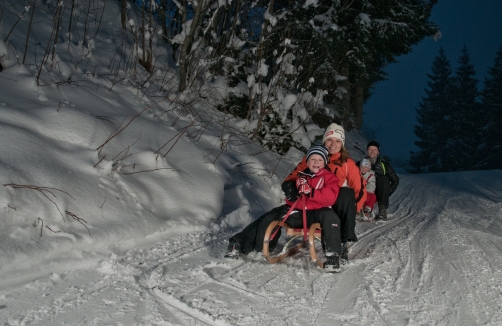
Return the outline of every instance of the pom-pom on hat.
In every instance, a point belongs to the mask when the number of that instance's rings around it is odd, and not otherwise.
[[[377,147],[378,150],[380,150],[380,146],[378,142],[374,141],[370,141],[367,146],[368,149],[370,146],[374,146]]]
[[[323,144],[327,138],[337,138],[341,140],[344,146],[345,140],[345,133],[343,127],[335,123],[332,123],[332,124],[328,126],[325,133],[323,137]]]
[[[320,155],[323,159],[325,164],[325,167],[328,163],[328,151],[326,147],[321,145],[315,145],[317,146],[313,146],[307,151],[306,158],[307,162],[309,158],[309,157],[314,154]]]
[[[361,160],[360,166],[362,166],[367,167],[371,169],[371,163],[368,159],[364,158],[365,159]]]

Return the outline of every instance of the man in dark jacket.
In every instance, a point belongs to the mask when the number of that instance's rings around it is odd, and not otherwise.
[[[390,164],[386,162],[381,158],[379,150],[380,150],[380,145],[375,141],[370,141],[367,146],[367,156],[366,158],[370,160],[372,164],[372,168],[375,172],[376,178],[376,188],[375,192],[377,199],[379,208],[379,212],[376,219],[387,220],[387,209],[389,205],[389,198],[396,189],[399,183],[399,178]]]

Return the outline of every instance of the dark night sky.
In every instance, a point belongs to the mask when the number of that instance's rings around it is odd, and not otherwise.
[[[489,67],[493,66],[496,53],[502,45],[502,0],[439,0],[432,13],[431,20],[440,27],[442,38],[435,41],[431,38],[427,38],[413,48],[413,52],[398,58],[398,62],[387,67],[388,80],[377,84],[373,95],[365,105],[365,112],[363,130],[368,138],[374,135],[381,146],[381,154],[390,156],[398,165],[399,159],[408,159],[410,151],[417,149],[414,144],[416,138],[413,132],[413,127],[416,123],[416,108],[424,95],[427,87],[427,74],[431,72],[432,61],[437,56],[440,46],[443,46],[452,68],[455,72],[462,47],[466,45],[472,62],[477,73],[476,78],[480,81],[478,89],[481,89]]]

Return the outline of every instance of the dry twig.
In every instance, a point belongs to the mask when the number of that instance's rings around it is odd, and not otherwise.
[[[70,194],[62,190],[55,188],[46,187],[42,187],[31,185],[6,184],[3,185],[6,186],[10,186],[16,189],[23,188],[34,190],[38,191],[39,192],[56,206],[57,209],[60,213],[63,218],[64,222],[65,220],[64,216],[59,208],[59,207],[53,199],[49,198],[48,194],[52,195],[53,197],[57,198],[57,197],[52,191],[56,190],[64,193],[70,197],[71,198],[75,200]]]
[[[130,124],[147,110],[157,104],[165,100],[166,99],[163,99],[152,103],[144,108],[127,122],[123,127],[119,126],[115,131],[113,131],[103,144],[100,145],[96,150],[97,150],[99,154],[105,146],[107,144],[113,139],[125,130]]]
[[[88,222],[83,219],[78,217],[78,216],[71,212],[67,210],[66,209],[66,214],[69,215],[74,219],[83,225],[87,230],[90,236],[92,237],[92,236],[89,229],[88,228],[84,223],[86,223]]]
[[[39,216],[37,220],[37,226],[41,221],[42,225],[40,231],[40,237],[42,237],[42,233],[44,225],[44,222],[43,221]],[[52,230],[49,226],[45,226],[45,228],[49,229],[50,231],[54,233],[58,233],[62,231],[56,231]]]
[[[169,140],[154,153],[154,154],[158,154],[163,148],[177,136],[176,140],[172,146],[169,149],[163,156],[164,157],[168,156],[167,155],[176,144],[181,137],[183,136],[187,129],[193,125],[194,125],[194,121],[193,120],[190,124],[183,128],[174,136]]]
[[[60,231],[56,231],[52,230],[49,226],[45,226],[45,228],[49,229],[51,232],[56,233],[62,232]]]

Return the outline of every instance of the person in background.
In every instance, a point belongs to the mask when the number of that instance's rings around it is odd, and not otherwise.
[[[366,158],[361,161],[359,166],[361,174],[366,181],[366,189],[367,197],[365,202],[363,211],[361,211],[361,216],[362,214],[364,220],[372,220],[375,216],[373,211],[376,200],[375,190],[376,188],[376,181],[375,172],[371,168],[371,162]]]
[[[271,222],[278,220],[282,220],[299,196],[305,196],[305,207],[298,205],[290,214],[286,222],[289,227],[298,228],[303,227],[303,210],[306,210],[307,223],[309,228],[313,223],[320,223],[322,228],[322,241],[326,259],[324,267],[327,272],[338,272],[340,268],[340,257],[342,249],[340,234],[340,220],[331,207],[335,202],[340,189],[338,177],[325,168],[328,158],[328,150],[323,146],[314,146],[307,152],[306,159],[307,168],[299,172],[294,184],[296,194],[294,198],[286,198],[286,204],[276,208],[260,217],[245,228],[240,232],[229,239],[229,244],[225,258],[238,258],[240,253],[247,254],[253,250],[259,252],[263,250],[263,243],[266,231]],[[271,248],[275,247],[280,237],[280,230],[269,244]]]
[[[376,178],[376,187],[375,192],[378,203],[379,211],[376,219],[387,220],[387,210],[389,206],[389,199],[396,189],[399,183],[399,178],[390,164],[384,161],[380,155],[380,146],[378,142],[374,141],[370,141],[367,146],[367,158],[371,163],[372,168],[375,172]]]
[[[329,155],[328,167],[339,179],[340,191],[333,207],[333,209],[341,221],[341,237],[342,245],[341,264],[348,263],[348,251],[352,242],[357,242],[357,237],[355,232],[356,220],[356,213],[361,210],[366,199],[366,193],[363,179],[358,168],[353,160],[349,157],[349,153],[345,146],[345,133],[343,127],[335,123],[331,123],[327,128],[323,136],[323,144],[328,149]],[[307,167],[306,158],[304,158],[297,166],[293,172],[286,178],[282,188],[287,198],[291,198],[295,196],[295,189],[294,184],[299,173]]]

